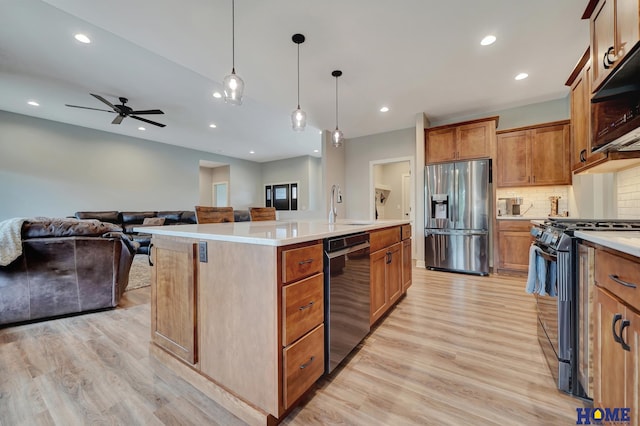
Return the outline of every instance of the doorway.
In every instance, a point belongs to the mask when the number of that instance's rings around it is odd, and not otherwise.
[[[401,159],[397,160],[372,163],[371,182],[372,189],[371,208],[373,210],[370,216],[376,219],[384,220],[385,219],[407,219],[411,220],[412,204],[412,186],[411,181],[412,175],[411,171],[412,167],[410,160]]]
[[[229,207],[229,199],[228,184],[227,180],[222,182],[214,182],[212,185],[212,207]]]

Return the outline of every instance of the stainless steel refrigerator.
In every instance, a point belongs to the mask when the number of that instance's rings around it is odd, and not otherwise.
[[[489,271],[489,241],[491,160],[473,160],[429,165],[425,169],[425,262],[428,269],[451,271],[487,275]]]

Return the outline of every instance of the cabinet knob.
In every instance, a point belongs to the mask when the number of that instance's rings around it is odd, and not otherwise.
[[[605,69],[609,69],[614,64],[616,59],[615,54],[615,50],[613,46],[611,46],[604,55],[603,58],[603,65]],[[611,59],[612,54],[613,55],[613,59]]]
[[[582,163],[586,162],[586,149],[584,149],[580,151],[579,158]]]

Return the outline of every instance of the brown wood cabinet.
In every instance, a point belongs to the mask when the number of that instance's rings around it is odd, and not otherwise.
[[[412,282],[412,250],[411,229],[411,225],[403,225],[401,228],[402,250],[402,293],[405,293],[407,289],[411,286]]]
[[[497,155],[495,169],[498,187],[557,185],[571,185],[570,152],[570,126],[568,120],[497,132]]]
[[[371,285],[370,304],[370,324],[372,325],[387,312],[390,307],[399,299],[403,292],[403,259],[400,227],[394,227],[370,233],[370,279]]]
[[[592,90],[595,92],[616,67],[620,64],[640,39],[640,31],[639,4],[638,0],[591,0],[582,18],[590,18],[591,48],[591,61],[593,65],[593,78]]]
[[[151,248],[154,265],[151,277],[151,296],[152,300],[151,325],[151,341],[177,357],[192,365],[197,363],[196,287],[198,278],[197,257],[197,244],[192,240],[173,238],[155,240]]]
[[[425,156],[427,164],[451,161],[484,158],[491,158],[495,141],[495,132],[497,125],[498,117],[490,117],[485,119],[477,120],[425,129]]]
[[[502,220],[498,219],[497,224],[498,230],[496,244],[498,248],[497,263],[497,273],[505,273],[523,275],[528,272],[529,254],[530,245],[533,239],[530,232],[532,225],[529,220]]]
[[[597,246],[595,253],[595,281],[596,285],[593,316],[594,324],[594,406],[603,408],[630,407],[631,424],[637,424],[640,418],[636,408],[639,404],[640,384],[639,380],[640,370],[640,306],[640,259]]]

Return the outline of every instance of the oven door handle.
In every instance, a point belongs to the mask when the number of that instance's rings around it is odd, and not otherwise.
[[[541,252],[538,252],[541,257],[546,260],[552,262],[556,262],[558,258],[549,254],[544,251],[539,251]]]
[[[617,313],[613,316],[612,323],[612,331],[613,337],[615,342],[618,343],[622,344],[622,340],[620,336],[616,333],[616,323],[622,319],[622,315],[618,313]]]
[[[613,274],[609,274],[609,278],[613,280],[615,282],[626,287],[632,288],[636,288],[638,287],[634,284],[629,282],[627,282],[619,278],[618,275]]]

